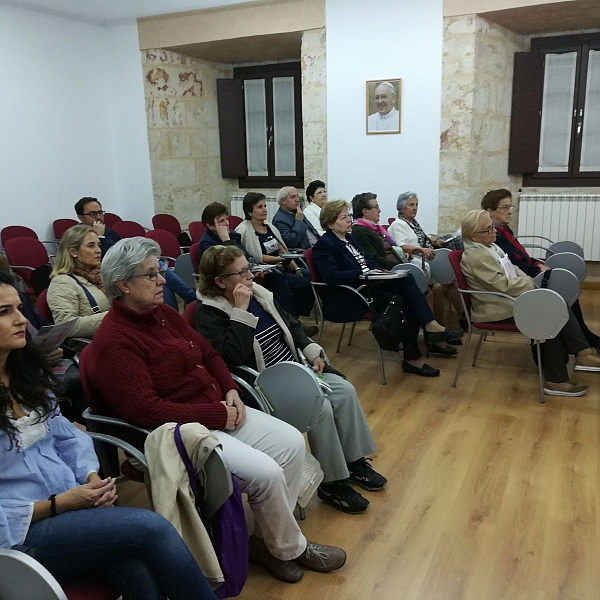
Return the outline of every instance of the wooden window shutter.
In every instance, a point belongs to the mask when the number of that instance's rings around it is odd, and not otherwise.
[[[217,79],[218,120],[219,125],[221,161],[222,178],[235,178],[247,176],[244,112],[243,79]]]
[[[516,52],[514,58],[514,66],[511,121],[508,173],[536,173],[538,169],[543,91],[545,54],[533,52]]]

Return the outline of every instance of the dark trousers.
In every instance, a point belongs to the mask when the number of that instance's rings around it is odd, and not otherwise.
[[[588,328],[583,316],[580,305],[579,300],[578,300],[572,305],[571,309],[576,318],[581,330],[587,341],[590,346],[596,348],[600,348],[600,337],[594,333]]]
[[[278,271],[267,273],[264,278],[263,283],[264,287],[273,293],[275,300],[290,314],[296,317],[299,315],[308,316],[314,304],[314,297],[307,270],[302,268],[302,276],[284,271]]]

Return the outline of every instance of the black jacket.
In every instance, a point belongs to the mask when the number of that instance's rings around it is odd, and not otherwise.
[[[241,235],[231,229],[229,232],[230,240],[222,241],[214,231],[207,229],[200,240],[198,248],[198,261],[201,261],[203,253],[209,248],[217,245],[230,246],[236,246],[242,251],[249,262],[254,262],[253,258],[248,254],[241,241]]]
[[[119,235],[113,230],[106,226],[104,236],[100,237],[100,243],[102,256],[103,258],[107,251],[121,239]]]
[[[377,232],[373,231],[368,228],[361,225],[354,225],[352,229],[352,233],[367,254],[378,264],[380,268],[389,270],[401,263],[400,257],[393,261],[386,257],[384,245],[381,237]]]

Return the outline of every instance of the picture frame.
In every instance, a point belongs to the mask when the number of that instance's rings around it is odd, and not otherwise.
[[[397,134],[401,133],[401,102],[402,82],[401,78],[370,80],[366,81],[366,135],[387,134]]]

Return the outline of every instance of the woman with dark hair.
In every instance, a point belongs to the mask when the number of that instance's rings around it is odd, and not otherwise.
[[[266,198],[264,194],[253,192],[248,192],[243,199],[243,208],[246,219],[234,230],[241,235],[241,241],[244,247],[257,263],[281,265],[282,271],[289,286],[297,309],[297,314],[308,315],[314,303],[314,298],[311,286],[308,271],[299,267],[295,261],[281,258],[280,254],[285,254],[288,250],[278,229],[267,220],[267,211]]]
[[[26,332],[26,320],[21,311],[21,301],[9,275],[0,272],[0,465],[0,547],[23,546],[31,550],[37,560],[59,579],[82,575],[109,579],[127,600],[214,600],[215,596],[180,536],[170,524],[158,514],[142,509],[113,506],[117,498],[115,479],[101,479],[97,472],[98,464],[91,439],[62,416],[56,402],[57,386],[42,354],[31,341]]]
[[[327,196],[325,183],[320,180],[315,180],[310,182],[305,191],[308,204],[304,208],[304,214],[311,224],[321,236],[325,233],[320,224],[320,212],[323,206],[327,201]]]

